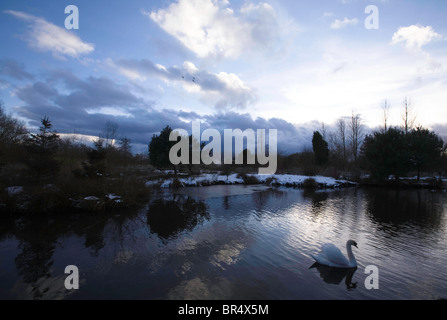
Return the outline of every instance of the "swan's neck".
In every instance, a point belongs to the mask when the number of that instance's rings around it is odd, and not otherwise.
[[[348,256],[348,257],[350,264],[356,265],[356,260],[352,251],[352,245],[350,244],[346,244],[346,248]]]

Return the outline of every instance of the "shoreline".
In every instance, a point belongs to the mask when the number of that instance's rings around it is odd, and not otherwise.
[[[397,180],[393,179],[388,180],[383,182],[375,182],[368,179],[364,179],[359,182],[359,186],[364,187],[378,187],[396,189],[403,189],[401,190],[410,189],[427,189],[435,191],[440,191],[447,192],[447,179],[443,178],[435,177],[421,177],[418,182],[417,177],[410,177],[408,178],[401,178]]]
[[[446,190],[447,186],[447,179],[436,177],[421,177],[418,182],[417,177],[405,177],[397,180],[391,179],[381,182],[375,182],[367,178],[362,178],[358,181],[353,181],[345,179],[338,179],[326,176],[311,176],[291,174],[278,174],[264,175],[253,173],[248,174],[234,173],[227,175],[229,176],[218,173],[206,173],[194,175],[181,174],[174,176],[165,171],[165,176],[159,177],[146,181],[147,186],[165,189],[189,187],[203,187],[215,185],[268,185],[276,187],[284,187],[308,189],[336,189],[348,187],[381,187],[403,189],[421,189]]]
[[[145,185],[164,189],[188,187],[203,187],[215,185],[268,185],[277,187],[281,186],[285,187],[309,189],[333,189],[357,186],[358,183],[342,179],[338,179],[322,176],[310,176],[287,174],[273,174],[269,175],[253,174],[240,174],[234,173],[227,176],[217,173],[206,173],[204,174],[189,176],[183,176],[160,178],[153,180],[148,180]]]
[[[392,179],[381,183],[377,183],[365,178],[357,182],[341,179],[337,179],[325,176],[310,176],[290,174],[278,174],[264,175],[253,173],[248,174],[242,173],[234,173],[227,175],[219,173],[204,173],[196,175],[180,174],[174,177],[171,172],[166,171],[152,178],[147,178],[143,184],[146,189],[144,198],[137,202],[141,205],[151,197],[152,192],[157,189],[172,190],[188,187],[203,187],[219,185],[264,185],[274,187],[282,187],[300,189],[309,191],[326,190],[337,190],[352,187],[403,189],[426,189],[436,192],[446,192],[447,179],[442,179],[434,177],[423,177],[418,181],[413,177],[396,180]],[[49,200],[46,206],[39,209],[31,207],[30,197],[36,196],[19,186],[6,187],[8,197],[0,202],[0,208],[5,208],[7,212],[33,213],[41,212],[46,213],[56,211],[84,211],[91,212],[118,211],[139,205],[135,203],[129,203],[128,198],[124,195],[107,192],[103,194],[88,194],[80,196],[61,194],[57,192],[58,188],[50,188],[44,196]]]

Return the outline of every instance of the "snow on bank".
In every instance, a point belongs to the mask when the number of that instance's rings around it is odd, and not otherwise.
[[[279,186],[302,187],[305,180],[310,178],[315,180],[319,188],[335,188],[350,185],[354,185],[354,183],[344,180],[340,180],[329,177],[317,176],[308,176],[284,174],[265,175],[253,174],[247,174],[246,176],[262,184],[269,184]],[[220,184],[244,184],[244,179],[237,174],[232,174],[228,176],[219,174],[203,174],[198,176],[179,177],[178,180],[183,187],[198,186],[204,186]],[[152,180],[147,182],[146,185],[158,185],[162,188],[168,188],[172,186],[174,182],[173,177],[168,179]]]
[[[21,186],[10,186],[12,187],[7,187],[6,190],[9,196],[14,196],[23,192],[23,187]]]
[[[117,203],[121,203],[122,201],[121,196],[116,195],[112,193],[109,194],[105,196],[106,199]],[[86,196],[88,197],[84,197],[83,200],[88,201],[97,201],[97,202],[101,201],[101,199],[95,196]]]

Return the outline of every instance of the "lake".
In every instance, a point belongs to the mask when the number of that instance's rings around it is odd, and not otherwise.
[[[427,190],[399,190],[376,188],[351,188],[317,192],[262,186],[231,185],[180,189],[174,192],[160,190],[145,207],[136,211],[104,214],[59,214],[46,217],[38,216],[14,218],[0,217],[0,299],[282,299],[447,299],[447,193]],[[347,271],[313,266],[312,254],[316,254],[324,242],[335,243],[346,256],[345,242],[354,239],[359,246],[353,250],[359,265],[356,270]],[[68,265],[75,265],[79,271],[79,290],[67,290],[63,284],[67,275],[63,272]],[[367,289],[365,267],[375,265],[378,271],[378,289]]]

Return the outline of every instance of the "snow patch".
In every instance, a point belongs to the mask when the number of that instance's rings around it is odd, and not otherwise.
[[[279,174],[266,175],[254,174],[247,174],[248,177],[254,177],[261,183],[265,183],[269,182],[278,185],[284,186],[288,185],[295,186],[301,186],[305,180],[310,178],[315,180],[317,184],[330,188],[337,187],[348,184],[352,184],[351,182],[344,180],[340,180],[329,177],[319,176],[305,176],[301,175]],[[178,180],[183,186],[203,186],[217,184],[243,184],[244,180],[237,174],[226,175],[216,174],[208,174],[210,173],[197,176],[179,177]],[[168,188],[172,186],[174,179],[170,178],[162,181],[160,185],[161,188]],[[154,185],[160,182],[147,181],[146,185]]]
[[[94,196],[87,196],[89,197],[85,197],[84,200],[91,201],[99,201],[100,199],[98,197]]]
[[[21,186],[10,186],[12,187],[7,187],[6,189],[9,196],[13,196],[19,194],[23,192],[23,187]]]

